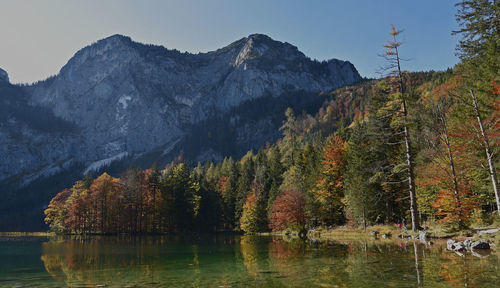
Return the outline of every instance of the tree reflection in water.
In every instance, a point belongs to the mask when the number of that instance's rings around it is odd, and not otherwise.
[[[159,267],[159,256],[155,248],[162,243],[162,239],[140,238],[95,237],[89,238],[77,237],[72,239],[46,242],[42,244],[42,254],[41,259],[47,272],[58,280],[66,282],[70,286],[91,285],[116,285],[120,283],[128,284],[136,282],[143,283],[154,283],[159,281],[154,277]]]
[[[301,287],[324,286],[367,287],[418,287],[422,286],[453,287],[463,286],[472,287],[495,287],[496,280],[500,275],[499,255],[494,253],[485,258],[477,258],[468,253],[463,257],[446,250],[442,243],[430,247],[416,242],[367,240],[359,241],[328,241],[312,243],[290,238],[225,235],[201,237],[99,237],[60,239],[42,243],[42,259],[45,269],[53,278],[70,286],[90,286],[105,285],[109,287],[133,286],[138,287],[220,287]]]

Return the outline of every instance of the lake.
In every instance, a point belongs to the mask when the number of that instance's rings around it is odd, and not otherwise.
[[[99,236],[83,237],[0,237],[0,287],[245,287],[500,287],[500,253],[492,252],[475,255],[466,252],[463,257],[446,250],[444,241],[431,246],[403,240],[347,240],[315,242],[279,237],[242,236],[225,234],[199,236],[158,236],[124,237]]]

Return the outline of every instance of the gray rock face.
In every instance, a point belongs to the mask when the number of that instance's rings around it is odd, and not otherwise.
[[[0,68],[0,82],[9,82],[9,80],[8,73],[4,70]]]
[[[155,150],[162,150],[164,155],[175,148],[175,144],[186,135],[188,127],[215,115],[222,114],[246,101],[267,96],[276,97],[294,91],[305,91],[312,92],[327,91],[359,81],[361,77],[351,63],[334,59],[324,62],[312,61],[291,44],[276,41],[264,35],[254,34],[239,40],[221,49],[206,53],[192,54],[169,50],[161,46],[146,45],[134,42],[128,37],[115,35],[99,41],[77,52],[56,76],[27,87],[16,87],[25,93],[26,105],[42,108],[63,123],[70,123],[76,127],[71,133],[63,132],[55,125],[52,130],[41,133],[26,126],[19,125],[16,133],[1,127],[0,154],[4,160],[0,169],[0,181],[16,174],[26,182],[60,170],[70,163],[82,163],[82,172],[93,170],[125,157],[133,159]],[[208,148],[197,159],[205,160],[224,157]],[[259,131],[248,131],[238,136],[247,146]],[[7,73],[0,69],[0,79],[8,81]],[[10,121],[12,127],[16,127],[16,117],[1,121]],[[264,121],[261,126],[268,128]]]
[[[56,117],[49,109],[28,105],[28,96],[21,88],[6,82],[0,82],[0,153],[2,160],[0,167],[0,179],[11,175],[22,174],[16,185],[22,186],[40,177],[48,176],[67,168],[69,164],[73,161],[70,156],[79,153],[78,146],[79,138],[76,126]],[[0,193],[7,189],[0,186]]]

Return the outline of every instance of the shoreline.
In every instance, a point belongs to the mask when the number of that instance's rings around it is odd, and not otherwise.
[[[445,232],[440,229],[431,229],[422,231],[414,232],[410,230],[399,229],[390,225],[375,225],[373,226],[368,226],[366,230],[342,226],[331,229],[318,228],[317,230],[307,232],[307,239],[324,240],[346,239],[350,240],[363,239],[391,240],[392,239],[411,239],[418,240],[419,232],[426,232],[425,237],[428,239],[444,240],[449,239],[462,239],[460,240],[473,239],[488,240],[494,244],[500,245],[500,227],[483,227],[454,232]],[[220,234],[236,234],[245,235],[240,232],[236,231],[221,231],[205,233],[182,233],[130,234],[125,233],[121,234],[58,234],[54,232],[47,231],[27,232],[14,232],[0,232],[0,237],[42,237],[65,236],[168,236],[191,235]],[[285,231],[269,232],[263,232],[246,235],[267,236],[294,237],[299,237],[299,231],[286,230]]]
[[[319,229],[314,232],[307,232],[308,239],[313,239],[318,241],[339,240],[380,240],[384,241],[405,240],[411,240],[420,241],[419,233],[424,232],[426,241],[453,239],[462,241],[467,240],[479,240],[488,241],[494,247],[500,247],[500,227],[490,227],[472,228],[468,230],[453,232],[445,232],[440,229],[430,229],[422,231],[414,232],[410,230],[400,229],[387,225],[375,225],[373,226],[368,226],[366,230],[362,229],[350,228],[343,226],[332,229]],[[267,236],[294,237],[300,238],[297,231],[280,231],[276,232],[257,233],[254,235]]]

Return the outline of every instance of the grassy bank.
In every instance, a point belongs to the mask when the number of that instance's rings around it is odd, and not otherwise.
[[[55,236],[56,234],[52,232],[0,232],[0,237],[44,237]]]
[[[329,229],[322,227],[318,227],[313,232],[309,232],[307,236],[320,240],[345,240],[368,239],[375,238],[381,240],[389,240],[399,238],[399,235],[405,235],[418,236],[420,232],[414,232],[410,230],[400,229],[395,225],[376,225],[369,226],[365,229],[340,226],[333,229]],[[427,240],[438,239],[454,239],[462,241],[468,239],[475,240],[484,240],[500,248],[500,231],[489,233],[484,233],[485,230],[497,229],[499,227],[493,226],[478,228],[472,228],[467,230],[457,231],[448,231],[442,226],[438,224],[427,225],[425,231]],[[288,230],[275,233],[263,233],[259,235],[284,235],[297,236],[299,232]]]
[[[319,228],[313,233],[313,237],[321,239],[356,239],[373,238],[375,233],[379,236],[386,235],[386,239],[390,239],[397,236],[400,232],[396,226],[386,225],[376,225],[374,226],[370,226],[365,229],[359,228],[353,228],[342,226],[332,229],[325,229]]]

